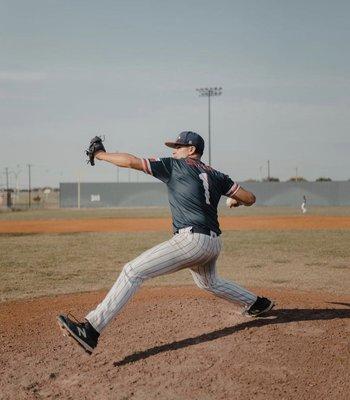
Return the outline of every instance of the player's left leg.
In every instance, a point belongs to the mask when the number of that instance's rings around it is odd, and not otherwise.
[[[248,316],[256,317],[270,310],[275,306],[274,302],[267,298],[263,297],[259,297],[236,283],[221,278],[217,275],[216,266],[217,257],[215,257],[208,262],[190,269],[195,282],[199,287],[212,293],[217,296],[229,301],[241,307],[242,309],[242,313]]]

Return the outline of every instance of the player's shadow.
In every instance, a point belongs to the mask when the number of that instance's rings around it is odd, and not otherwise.
[[[350,303],[336,302],[327,302],[330,304],[342,305],[345,306],[350,307]]]
[[[206,333],[193,337],[153,347],[143,351],[133,353],[120,360],[113,363],[114,366],[121,366],[139,361],[164,352],[176,350],[201,343],[218,339],[238,332],[242,330],[269,325],[281,324],[299,321],[313,321],[322,320],[343,319],[350,318],[350,308],[345,309],[291,309],[273,310],[269,312],[268,318],[250,319],[249,321],[232,326]]]

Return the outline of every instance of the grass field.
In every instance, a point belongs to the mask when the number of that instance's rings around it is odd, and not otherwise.
[[[10,211],[0,211],[0,220],[25,220],[48,219],[76,219],[99,218],[133,218],[137,217],[144,218],[151,218],[170,217],[170,212],[168,207],[160,208],[156,207],[152,208],[143,208],[105,208],[83,209],[46,209],[19,211],[12,212]],[[241,216],[250,215],[301,215],[301,209],[292,207],[265,207],[261,206],[243,207],[235,209],[229,209],[224,206],[219,209],[219,215]],[[328,207],[309,207],[307,215],[334,216],[350,216],[350,206]]]
[[[1,257],[0,272],[1,276],[0,285],[1,301],[55,294],[94,290],[110,288],[124,264],[152,246],[170,238],[168,233],[75,233],[71,234],[0,234],[0,249]],[[272,288],[291,288],[301,290],[312,290],[347,294],[349,286],[350,231],[230,231],[223,233],[223,250],[218,261],[218,270],[222,276],[248,286]],[[170,285],[193,284],[190,273],[186,270],[149,281],[145,285]]]

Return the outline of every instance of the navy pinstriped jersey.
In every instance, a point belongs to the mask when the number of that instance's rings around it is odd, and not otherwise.
[[[229,197],[233,196],[240,187],[229,176],[217,171],[206,165],[199,160],[188,158],[184,159],[166,158],[161,158],[157,160],[151,159],[142,159],[144,172],[154,176],[166,184],[168,189],[168,195],[173,221],[173,227],[174,231],[191,226],[209,229],[219,234],[221,233],[219,226],[217,212],[217,207],[221,196],[225,195]]]

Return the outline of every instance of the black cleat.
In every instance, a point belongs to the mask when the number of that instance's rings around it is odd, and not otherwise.
[[[59,315],[57,318],[59,326],[63,330],[65,335],[71,336],[78,344],[84,348],[87,353],[91,354],[94,349],[97,345],[100,334],[96,331],[88,321],[84,322],[75,322],[70,319],[67,315]]]
[[[257,297],[257,299],[244,313],[244,315],[247,315],[253,317],[257,317],[271,310],[275,305],[275,303],[267,298],[263,297]]]

